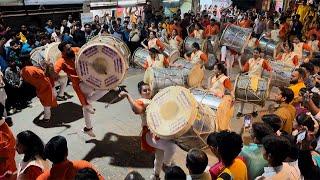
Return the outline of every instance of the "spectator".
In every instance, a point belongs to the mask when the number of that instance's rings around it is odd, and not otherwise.
[[[165,175],[164,179],[167,180],[184,180],[186,179],[186,175],[184,171],[178,166],[170,166],[168,167],[167,167],[165,171]]]
[[[61,136],[56,136],[52,138],[51,138],[47,144],[45,146],[44,153],[46,158],[48,158],[53,164],[51,169],[46,171],[40,175],[37,179],[38,180],[55,179],[74,179],[77,173],[80,169],[87,168],[93,168],[93,167],[89,162],[82,160],[75,161],[71,161],[67,160],[68,152],[67,142],[65,138]],[[99,174],[99,179],[103,179]]]
[[[263,147],[263,153],[264,158],[268,161],[268,167],[266,167],[265,166],[263,175],[256,178],[259,179],[257,180],[266,178],[275,179],[285,179],[296,180],[300,179],[299,175],[296,172],[294,168],[289,165],[285,163],[283,163],[287,156],[288,156],[290,149],[290,143],[286,138],[272,135],[267,135],[269,136],[264,137],[262,141]]]
[[[145,180],[142,176],[141,174],[136,171],[130,171],[132,172],[128,173],[124,180]]]
[[[75,180],[99,180],[98,174],[97,173],[94,169],[90,168],[83,168],[85,169],[80,169],[77,173],[75,177]]]
[[[261,120],[265,123],[269,125],[272,129],[274,133],[274,134],[279,135],[281,134],[280,130],[282,126],[282,122],[279,116],[274,114],[267,114],[263,116],[262,116]]]
[[[68,27],[67,24],[67,20],[65,19],[64,18],[61,22],[60,32],[64,32],[64,28]],[[69,27],[69,29],[70,29],[70,28]],[[70,33],[70,32],[69,31],[69,33]]]
[[[23,159],[20,163],[19,165],[19,169],[17,177],[18,180],[33,180],[35,179],[46,170],[50,169],[49,168],[49,162],[45,160],[44,153],[44,145],[41,139],[35,134],[31,131],[27,130],[29,131],[24,131],[20,132],[17,136],[16,143],[17,141],[16,150],[18,154],[22,154],[24,155]]]
[[[292,102],[294,95],[293,91],[291,89],[287,88],[280,88],[280,93],[276,95],[276,100],[280,105],[278,109],[275,112],[276,115],[279,116],[282,121],[282,125],[281,130],[289,134],[291,134],[293,126],[293,123],[295,119],[296,113],[296,109],[290,103]]]
[[[71,35],[70,34],[70,28],[69,27],[65,27],[63,32],[62,39],[61,37],[62,42],[67,42],[69,44],[73,44],[71,45],[75,44],[75,43]]]
[[[94,35],[92,31],[91,26],[90,24],[86,24],[84,25],[85,31],[84,29],[85,34],[85,38],[86,42],[90,42],[89,41]]]
[[[86,42],[85,32],[81,30],[81,25],[82,24],[78,23],[75,25],[75,29],[72,35],[73,37],[73,41],[74,39],[75,45],[76,47],[80,47],[84,45]]]
[[[4,106],[0,103],[0,118],[1,116],[0,125],[0,173],[0,177],[4,177],[4,179],[15,179],[17,171],[15,159],[15,148],[16,142],[13,134],[11,130],[3,117],[4,110]]]
[[[263,174],[263,168],[269,163],[263,158],[262,147],[262,140],[265,136],[274,134],[272,129],[267,124],[260,122],[255,122],[254,124],[253,122],[251,129],[250,128],[251,134],[253,141],[254,142],[244,146],[240,154],[244,159],[246,163],[248,170],[249,179],[254,179],[259,176]]]
[[[59,27],[57,26],[55,26],[54,31],[51,36],[51,41],[54,42],[61,42],[62,40],[62,36],[64,35],[62,35]]]
[[[198,149],[190,149],[188,153],[186,159],[186,165],[189,171],[189,174],[191,174],[187,176],[187,180],[211,180],[211,177],[209,173],[205,171],[208,164],[208,158],[206,154],[202,151]]]
[[[52,36],[51,35],[54,31],[53,23],[51,19],[48,19],[47,24],[46,22],[47,26],[45,26],[46,33],[48,36]]]

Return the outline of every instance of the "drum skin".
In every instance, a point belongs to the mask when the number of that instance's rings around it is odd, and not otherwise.
[[[264,106],[266,100],[269,96],[270,84],[270,79],[266,78],[260,78],[258,83],[258,87],[257,91],[252,90],[250,86],[251,82],[251,78],[247,75],[239,74],[236,79],[235,84],[234,92],[235,98],[235,100],[243,102],[256,104],[262,106]]]
[[[242,54],[243,53],[245,48],[249,42],[251,36],[252,30],[251,28],[244,28],[234,25],[228,25],[223,32],[220,39],[220,44],[226,46],[235,51]]]
[[[59,58],[61,57],[61,52],[58,48],[58,47],[60,43],[61,42],[55,42],[50,44],[49,44],[46,49],[45,54],[45,59],[50,62],[54,64],[55,64],[55,63],[58,59]],[[59,73],[59,77],[60,76],[66,77],[67,75],[64,71],[60,71]]]
[[[95,89],[110,90],[115,88],[121,83],[124,78],[127,71],[127,65],[125,59],[122,55],[122,53],[118,51],[117,47],[103,43],[94,41],[90,41],[80,48],[79,54],[76,58],[76,70],[78,75],[83,82]]]
[[[99,35],[94,37],[89,41],[94,42],[99,42],[107,44],[110,46],[111,45],[117,48],[120,53],[121,53],[124,58],[127,65],[129,68],[129,61],[131,57],[131,53],[129,48],[125,42],[120,39],[115,37],[111,35]]]
[[[46,46],[40,46],[42,47],[38,47],[34,49],[30,52],[30,58],[31,62],[33,65],[33,66],[42,68],[43,69],[45,68],[44,65],[46,61],[45,56]]]

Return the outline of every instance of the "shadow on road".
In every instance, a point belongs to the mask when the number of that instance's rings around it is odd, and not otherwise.
[[[52,115],[51,116],[51,120],[48,122],[41,121],[40,118],[43,113],[39,114],[33,121],[33,123],[41,127],[46,128],[63,127],[70,128],[71,126],[67,124],[76,121],[82,118],[83,117],[82,108],[81,106],[72,102],[64,102],[66,103],[59,104],[59,106],[51,110]]]
[[[124,136],[113,133],[107,133],[101,141],[94,139],[88,141],[85,143],[94,143],[95,147],[91,149],[91,151],[82,159],[89,161],[95,158],[106,157],[111,157],[111,161],[110,164],[115,166],[126,167],[150,168],[154,167],[153,166],[153,162],[154,156],[150,153],[141,150],[140,145],[140,136]]]

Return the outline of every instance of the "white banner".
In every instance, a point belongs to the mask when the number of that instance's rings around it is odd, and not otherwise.
[[[25,0],[25,4],[28,5],[49,5],[66,4],[84,4],[82,3],[86,0]]]
[[[200,4],[202,8],[207,7],[208,9],[210,5],[215,6],[215,5],[219,7],[223,7],[224,8],[230,6],[232,4],[232,0],[200,0]]]

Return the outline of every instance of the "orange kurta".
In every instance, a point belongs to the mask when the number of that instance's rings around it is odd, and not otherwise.
[[[87,168],[93,168],[92,164],[86,161],[82,160],[72,161],[66,160],[62,162],[57,164],[54,164],[51,169],[46,171],[40,175],[37,179],[38,180],[71,180],[75,178],[77,172],[82,169]],[[97,172],[100,180],[101,180],[105,179]]]
[[[35,87],[37,96],[40,100],[41,104],[44,106],[55,107],[57,106],[57,102],[52,90],[53,87],[52,82],[50,78],[46,76],[43,70],[37,67],[31,66],[27,66],[23,68],[22,67],[21,74],[22,78],[27,82]]]
[[[79,99],[81,104],[84,106],[84,105],[88,105],[88,103],[84,94],[81,90],[79,85],[81,81],[77,74],[75,67],[75,61],[71,60],[68,60],[66,56],[65,58],[64,56],[57,60],[54,66],[54,69],[56,73],[58,73],[62,70],[68,75],[72,83],[73,88],[77,95]],[[80,49],[78,48],[72,48],[76,55],[78,53]]]
[[[0,121],[0,168],[0,179],[6,179],[13,174],[16,174],[17,170],[16,164],[15,161],[15,147],[16,143],[15,138],[12,132],[9,127],[4,121],[4,119],[3,119],[1,120]]]
[[[249,20],[243,20],[239,22],[239,26],[245,28],[250,28],[251,26],[251,21]]]
[[[217,25],[212,25],[214,26],[208,25],[205,29],[204,35],[205,37],[209,37],[215,35],[219,33],[219,26]]]

